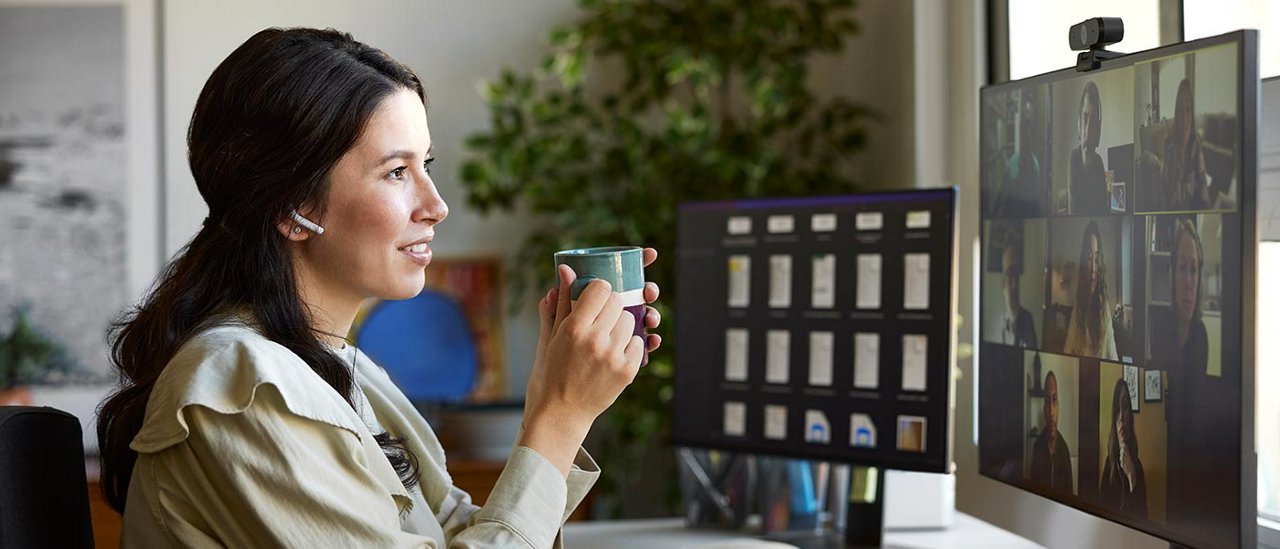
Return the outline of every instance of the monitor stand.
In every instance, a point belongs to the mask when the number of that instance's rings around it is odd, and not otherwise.
[[[788,543],[803,549],[878,548],[883,545],[884,515],[884,489],[886,477],[886,470],[882,468],[855,467],[850,480],[849,501],[846,507],[845,531],[841,532],[835,531],[809,532],[778,532],[767,535],[765,539]]]
[[[850,481],[854,484],[850,491],[850,498],[847,506],[844,537],[845,547],[881,547],[883,540],[884,518],[884,493],[886,481],[886,468],[875,468],[863,471],[857,468]],[[857,491],[860,473],[866,475],[866,482],[874,481],[874,487],[866,486],[864,490]]]

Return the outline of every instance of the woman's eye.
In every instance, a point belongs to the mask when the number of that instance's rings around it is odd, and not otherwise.
[[[424,169],[429,175],[431,172],[431,164],[435,161],[435,157],[429,157],[424,162]]]
[[[391,171],[388,175],[391,179],[400,180],[404,179],[405,175],[405,170],[408,168],[403,166],[395,169]]]

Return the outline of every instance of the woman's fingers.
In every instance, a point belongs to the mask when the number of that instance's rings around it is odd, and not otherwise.
[[[654,334],[649,334],[647,338],[648,351],[652,352],[656,350],[661,346],[662,340],[661,336]]]
[[[556,287],[552,287],[540,302],[539,307],[540,320],[544,323],[544,328],[550,328],[557,316],[557,312],[559,297],[559,289]]]
[[[639,336],[632,335],[629,340],[624,350],[625,364],[628,366],[632,381],[638,370],[643,357],[644,349],[644,340]]]
[[[572,268],[566,265],[557,266],[557,277],[559,281],[559,287],[556,291],[558,297],[554,317],[558,321],[562,321],[567,318],[572,308],[570,292],[570,287],[577,277]],[[557,323],[556,331],[559,325]]]
[[[644,286],[644,301],[647,303],[653,303],[658,299],[660,292],[659,286],[655,283],[651,282],[646,282]]]
[[[646,313],[644,319],[646,328],[651,329],[657,328],[661,322],[661,314],[654,308],[650,307],[646,307]]]
[[[607,281],[598,279],[590,281],[579,295],[577,300],[572,303],[572,316],[580,320],[576,322],[590,324],[595,323],[605,310],[611,306],[615,294]]]
[[[615,349],[620,348],[627,343],[627,342],[634,333],[635,327],[635,318],[631,313],[619,308],[619,312],[610,334],[611,347]]]
[[[652,248],[643,248],[643,265],[646,267],[655,261],[658,255],[656,249]]]

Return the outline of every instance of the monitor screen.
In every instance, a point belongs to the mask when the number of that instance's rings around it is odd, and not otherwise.
[[[947,472],[951,464],[953,331],[955,268],[955,190],[933,190],[837,196],[689,203],[680,207],[677,256],[677,347],[673,407],[673,442],[682,445],[921,471]]]
[[[1243,31],[1120,57],[1091,72],[1064,70],[982,89],[980,143],[982,184],[978,400],[980,469],[984,475],[1188,547],[1249,545],[1256,519],[1252,434],[1254,271],[1257,242],[1255,210],[1257,91],[1256,32]]]

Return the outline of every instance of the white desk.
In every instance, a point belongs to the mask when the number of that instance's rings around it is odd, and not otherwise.
[[[744,531],[693,529],[685,528],[683,518],[649,519],[567,523],[564,528],[564,540],[567,547],[578,549],[677,548],[722,549],[743,547],[766,548],[793,547],[789,545],[761,540]],[[883,548],[915,549],[920,548],[957,549],[1035,549],[1041,546],[968,515],[956,512],[953,526],[944,530],[886,530]]]

